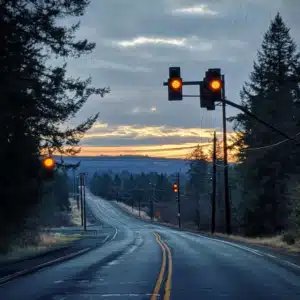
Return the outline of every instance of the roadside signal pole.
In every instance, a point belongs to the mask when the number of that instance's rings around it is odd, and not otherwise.
[[[81,212],[81,221],[83,228],[84,226],[84,231],[88,230],[87,229],[86,222],[86,207],[85,190],[85,175],[88,175],[85,173],[81,173],[79,174],[80,184],[80,194]]]
[[[211,222],[211,233],[213,233],[215,232],[216,208],[216,132],[214,132],[213,145],[213,165],[212,184],[212,193],[211,197],[212,201]]]
[[[173,192],[177,194],[176,196],[177,200],[178,212],[177,216],[178,218],[178,225],[180,229],[181,227],[181,207],[180,190],[180,173],[178,172],[176,176],[176,183],[173,184]]]
[[[224,181],[224,188],[225,212],[226,226],[226,230],[227,234],[231,234],[231,206],[229,196],[229,180],[228,169],[229,169],[228,165],[227,138],[226,117],[226,105],[224,101],[222,103],[222,108],[223,130],[223,153]],[[226,99],[225,92],[225,77],[226,76],[222,75],[222,83],[223,81],[222,90],[222,95],[223,99]]]

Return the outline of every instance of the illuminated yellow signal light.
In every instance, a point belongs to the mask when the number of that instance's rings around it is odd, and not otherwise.
[[[55,166],[55,160],[50,157],[46,157],[48,158],[43,159],[43,162],[42,160],[43,166],[47,169],[53,169]]]
[[[216,80],[212,80],[209,84],[211,90],[214,91],[218,91],[222,88],[222,84],[221,80],[215,79]]]
[[[178,79],[173,79],[172,81],[171,79],[170,86],[173,90],[176,90],[181,89],[182,85],[182,80]]]
[[[178,185],[177,184],[173,184],[173,190],[174,192],[178,192]]]

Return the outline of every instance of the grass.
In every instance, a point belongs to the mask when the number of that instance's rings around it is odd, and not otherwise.
[[[62,246],[81,238],[80,234],[67,235],[59,234],[42,234],[40,237],[40,243],[36,246],[19,247],[15,246],[7,255],[0,256],[0,262],[7,262],[11,260],[20,259],[33,255],[38,254],[46,250],[56,246]]]
[[[45,232],[40,235],[40,241],[38,245],[34,245],[25,247],[20,247],[16,246],[6,255],[0,256],[0,262],[5,262],[16,259],[21,259],[28,256],[40,253],[46,250],[56,246],[62,246],[72,242],[83,237],[79,234],[73,234],[49,233]],[[81,215],[80,210],[77,209],[77,204],[75,200],[70,199],[71,207],[70,219],[73,226],[81,226]]]
[[[263,246],[287,250],[287,251],[295,253],[300,253],[300,238],[296,239],[295,244],[289,245],[285,242],[283,240],[283,234],[270,237],[259,237],[251,238],[235,235],[228,235],[230,236],[220,233],[215,233],[214,236],[216,236],[229,239],[243,242],[256,245]]]

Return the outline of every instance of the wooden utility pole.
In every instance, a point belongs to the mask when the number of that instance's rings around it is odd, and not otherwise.
[[[212,193],[211,198],[212,202],[211,221],[211,233],[213,233],[215,232],[216,214],[216,132],[214,132],[213,145],[213,163],[212,182]]]
[[[88,230],[87,229],[86,219],[86,205],[85,188],[85,177],[86,173],[81,173],[79,174],[80,182],[80,190],[81,214],[81,221],[83,228],[84,226],[84,231]]]
[[[178,212],[178,225],[180,229],[181,227],[181,206],[180,191],[180,174],[178,171],[177,176],[177,183],[178,187],[177,192],[177,196]]]
[[[226,229],[227,235],[231,234],[231,210],[229,196],[229,189],[228,162],[227,143],[227,139],[226,118],[226,105],[225,101],[223,101],[222,102],[222,106],[223,128],[223,148],[224,156],[223,160],[224,164],[224,187],[225,209]],[[226,76],[222,75],[222,79],[223,83],[222,88],[222,96],[223,100],[225,100],[226,99],[225,94],[225,77]]]

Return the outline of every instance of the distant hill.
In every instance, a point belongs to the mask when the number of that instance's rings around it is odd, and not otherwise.
[[[115,173],[125,171],[125,170],[131,173],[152,172],[164,173],[169,174],[180,171],[181,172],[186,172],[188,168],[186,160],[180,159],[157,158],[140,156],[109,156],[89,157],[85,157],[78,156],[74,157],[62,157],[63,161],[68,164],[73,164],[80,162],[80,166],[77,170],[77,172],[87,172],[91,177],[95,172],[102,173],[109,171],[111,171]],[[57,161],[61,161],[60,157],[56,157]]]
[[[183,173],[187,172],[188,168],[188,161],[181,159],[159,158],[140,156],[109,156],[89,157],[77,156],[75,157],[62,157],[63,161],[68,164],[74,164],[80,162],[80,166],[77,170],[77,172],[84,172],[88,173],[88,177],[91,178],[95,172],[102,173],[110,171],[114,173],[125,171],[135,174],[143,172],[147,173],[150,172],[155,172],[168,174],[172,174],[179,171]],[[61,161],[60,157],[56,157],[57,161]]]

